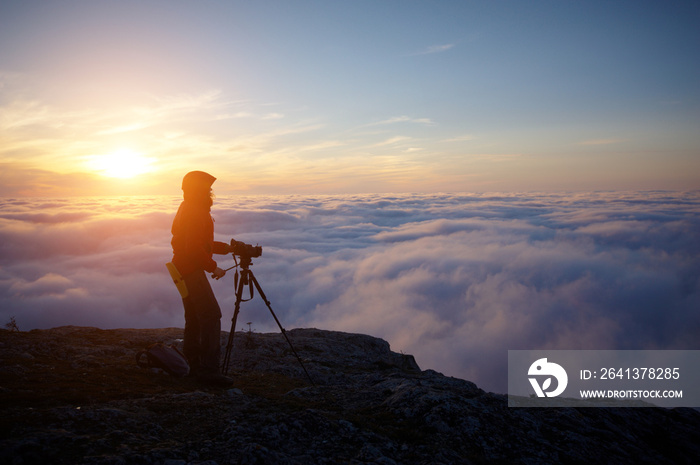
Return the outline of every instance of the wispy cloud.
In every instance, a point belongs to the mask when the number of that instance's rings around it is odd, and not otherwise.
[[[411,54],[411,56],[425,55],[430,54],[441,53],[451,49],[456,45],[454,44],[443,44],[441,45],[433,45],[417,51]]]
[[[395,136],[393,137],[392,137],[372,145],[372,147],[381,147],[393,145],[411,140],[412,138],[405,136]]]
[[[141,122],[139,123],[135,123],[117,127],[110,128],[98,131],[96,135],[107,135],[123,133],[141,130],[146,128],[150,126],[150,124],[146,122]]]
[[[447,139],[442,140],[441,142],[462,142],[471,141],[475,139],[476,139],[476,137],[472,135],[461,135],[463,136],[459,136]]]
[[[254,113],[250,111],[239,111],[234,113],[225,113],[219,114],[212,118],[213,121],[218,121],[232,119],[249,119],[270,120],[274,120],[286,118],[284,114],[275,112],[271,113],[260,114]]]
[[[219,114],[214,117],[214,121],[243,118],[251,118],[255,116],[253,113],[246,111],[241,111],[234,113],[225,113]]]
[[[403,122],[411,123],[427,125],[431,126],[437,124],[428,118],[415,118],[403,115],[404,116],[397,116],[388,118],[388,119],[369,124],[372,125],[384,125],[400,123],[405,123]]]
[[[50,121],[51,113],[49,107],[37,101],[15,100],[0,107],[0,127],[3,131],[10,130],[15,130],[26,127],[38,125],[46,125]]]

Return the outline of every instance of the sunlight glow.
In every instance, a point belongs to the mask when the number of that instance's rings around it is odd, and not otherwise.
[[[117,178],[131,178],[154,170],[152,165],[155,159],[143,155],[130,149],[122,149],[103,155],[97,155],[90,157],[88,162],[90,169],[99,173],[105,176]]]

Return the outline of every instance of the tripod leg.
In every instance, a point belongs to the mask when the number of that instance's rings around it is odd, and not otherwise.
[[[229,335],[224,358],[222,366],[222,374],[227,375],[229,368],[231,353],[232,350],[236,324],[242,300],[242,296],[244,284],[245,279],[241,279],[236,293],[236,297],[234,313],[232,318],[232,322],[231,329]]]
[[[268,300],[259,283],[251,271],[249,271],[249,277],[251,281],[257,289],[260,296],[261,296],[273,317],[290,347],[310,382],[315,386],[315,384],[306,369],[300,357],[296,351],[286,333],[286,331],[281,324],[279,320],[273,310],[271,304]]]

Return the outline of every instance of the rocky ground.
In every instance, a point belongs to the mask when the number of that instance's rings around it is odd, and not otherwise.
[[[471,382],[443,376],[431,370],[421,371],[411,356],[393,353],[385,341],[370,336],[309,329],[292,330],[287,333],[314,381],[312,385],[281,334],[236,333],[231,369],[236,384],[229,388],[204,387],[191,378],[176,378],[156,370],[137,367],[135,353],[154,342],[181,344],[182,329],[113,330],[79,327],[63,327],[25,332],[0,330],[0,464],[162,464],[166,465],[283,464],[423,464],[538,463],[695,464],[700,458],[700,413],[691,409],[623,408],[508,408],[506,396],[484,392]]]

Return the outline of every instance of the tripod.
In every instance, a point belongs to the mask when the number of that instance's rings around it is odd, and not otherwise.
[[[246,300],[251,300],[253,297],[253,285],[255,286],[285,338],[295,356],[312,385],[315,385],[298,354],[294,348],[284,329],[272,308],[258,281],[250,268],[252,261],[251,257],[246,255],[241,255],[241,260],[240,264],[241,270],[241,277],[237,287],[235,305],[231,329],[229,335],[222,367],[222,372],[225,376],[228,373],[235,332],[236,323],[241,305],[244,286],[248,285],[250,288],[251,298]]]

